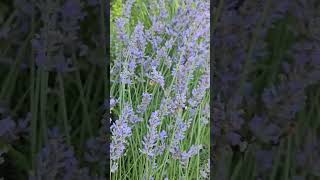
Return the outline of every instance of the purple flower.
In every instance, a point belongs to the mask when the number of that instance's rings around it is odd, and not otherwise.
[[[132,81],[131,78],[133,75],[133,73],[127,70],[129,69],[125,68],[124,69],[120,74],[120,81],[121,83],[131,85]]]
[[[106,129],[106,125],[105,121],[107,120],[103,120],[103,122],[102,126],[100,130],[99,136],[98,136],[94,138],[90,138],[86,143],[86,151],[84,157],[87,162],[96,163],[98,163],[101,167],[101,169],[104,169],[107,163],[107,159],[109,152],[107,151],[108,145],[107,139],[106,137],[108,132]]]
[[[159,135],[160,139],[164,139],[168,136],[167,135],[166,131],[162,130]]]
[[[160,134],[157,129],[160,124],[160,119],[158,111],[154,111],[156,112],[153,112],[149,120],[148,130],[149,128],[149,130],[147,134],[143,139],[142,143],[144,146],[144,148],[140,151],[143,153],[147,155],[151,158],[155,157],[156,156],[161,153],[164,149],[164,139],[166,136],[166,132],[162,130]],[[161,141],[161,145],[159,147],[158,145],[158,141]]]
[[[232,132],[231,132],[226,135],[227,140],[231,143],[230,144],[234,146],[235,145],[240,145],[241,143],[241,136],[239,134]]]
[[[42,148],[37,157],[35,174],[28,177],[32,180],[39,179],[46,179],[50,180],[59,179],[67,180],[72,179],[77,179],[81,178],[86,179],[90,179],[90,176],[88,175],[86,170],[79,167],[79,163],[75,156],[73,149],[64,143],[64,138],[60,134],[57,128],[49,129],[48,135],[49,139],[47,144]]]
[[[201,171],[200,169],[200,174],[202,178],[207,179],[209,179],[210,175],[210,159],[208,159],[208,160],[204,167],[202,167]]]
[[[6,135],[7,136],[15,137],[14,135],[14,131],[16,127],[16,123],[9,117],[6,118],[1,120],[0,121],[0,128],[1,126],[0,132],[0,136],[2,137]]]
[[[176,79],[176,83],[175,83],[173,88],[175,93],[175,100],[174,102],[178,109],[179,108],[183,108],[185,107],[187,91],[188,89],[188,83],[190,79],[189,74],[190,72],[192,75],[192,71],[194,71],[195,70],[190,70],[190,71],[187,69],[188,67],[184,65],[179,65],[179,67],[175,68],[172,73],[174,75]]]
[[[120,158],[123,154],[125,149],[125,146],[127,142],[126,138],[127,138],[131,136],[131,127],[123,120],[118,120],[113,124],[111,125],[112,139],[112,141],[110,145],[111,156],[111,160],[116,160]]]
[[[137,119],[138,117],[133,114],[133,111],[131,107],[127,104],[126,104],[122,113],[119,120],[116,120],[114,124],[112,124],[110,128],[111,130],[112,136],[112,140],[110,146],[111,167],[111,171],[112,173],[116,171],[118,167],[118,165],[117,161],[123,156],[127,143],[127,138],[129,138],[132,134],[132,129],[129,125],[130,120],[133,123],[138,122]]]
[[[204,108],[202,109],[201,116],[202,117],[201,120],[201,124],[205,126],[206,125],[209,123],[210,117],[210,109],[209,104],[206,104]]]
[[[128,22],[128,20],[124,18],[119,18],[117,19],[116,20],[116,25],[118,29],[117,34],[117,38],[123,42],[125,43],[129,41],[129,38],[125,30],[125,27]]]
[[[129,41],[128,51],[129,55],[132,59],[129,60],[131,61],[135,61],[136,59],[140,59],[144,57],[144,52],[147,44],[145,35],[144,30],[144,26],[140,21],[136,26],[134,30],[134,31],[130,37],[130,43]],[[134,68],[130,69],[131,72],[134,72],[135,67],[134,65]]]
[[[40,18],[44,25],[40,29],[40,31],[35,36],[32,41],[32,45],[35,51],[35,57],[37,66],[46,70],[49,71],[68,72],[74,70],[74,68],[69,55],[66,55],[73,53],[70,51],[75,51],[83,49],[85,45],[81,43],[79,38],[78,38],[80,26],[80,22],[84,19],[85,14],[82,10],[81,4],[79,0],[68,0],[61,4],[56,1],[40,2],[36,2],[36,6],[39,10],[43,10],[40,14]]]
[[[160,111],[163,116],[172,115],[175,111],[177,108],[172,99],[168,97],[169,98],[166,98],[162,99],[160,106]]]
[[[74,40],[78,37],[76,37],[76,32],[80,29],[80,25],[79,22],[84,19],[85,15],[82,11],[80,1],[78,0],[69,0],[65,2],[61,8],[61,15],[62,19],[59,23],[59,25],[66,35],[68,35],[70,36],[66,38],[71,38],[69,39]]]
[[[133,124],[138,123],[136,122],[141,122],[143,119],[137,116],[134,111],[131,105],[127,103],[126,102],[123,108],[121,113],[122,113],[120,118],[122,119],[126,119],[129,122]]]
[[[255,154],[256,161],[258,166],[257,167],[259,172],[267,171],[271,169],[273,165],[273,161],[274,153],[272,150],[258,150]]]
[[[135,2],[135,0],[129,0],[125,3],[124,10],[124,15],[126,18],[130,18],[131,17],[131,13],[132,7]]]
[[[206,91],[209,87],[210,86],[209,82],[210,78],[209,79],[209,74],[204,74],[206,75],[203,75],[201,80],[197,88],[193,89],[192,91],[192,95],[188,102],[192,108],[196,108],[198,106],[205,95]]]
[[[145,112],[152,99],[152,95],[148,93],[143,93],[142,96],[142,100],[141,104],[137,107],[137,113],[140,113],[141,114]]]
[[[149,78],[159,84],[160,84],[161,87],[164,88],[165,82],[163,75],[162,76],[161,72],[157,71],[156,68],[152,68],[151,75],[150,73]]]
[[[281,129],[276,125],[272,123],[268,123],[267,120],[267,119],[261,117],[255,116],[251,121],[249,125],[250,129],[256,137],[263,141],[264,142],[270,142],[277,143],[281,133]]]
[[[174,159],[181,159],[182,152],[180,148],[180,143],[184,140],[185,136],[185,132],[186,132],[190,125],[191,121],[185,122],[179,117],[177,117],[176,123],[176,127],[174,130],[173,140],[172,144],[169,149],[169,151]]]
[[[187,152],[181,152],[181,154],[180,161],[183,166],[186,166],[190,158],[199,153],[199,152],[202,148],[202,146],[200,145],[192,145]]]
[[[18,119],[17,122],[10,117],[6,117],[6,118],[0,120],[0,138],[8,142],[11,142],[17,140],[21,137],[22,137],[27,133],[29,132],[29,122],[31,117],[30,114],[26,114],[28,115],[24,118]]]
[[[113,98],[110,98],[110,110],[116,106],[117,102],[117,100]]]

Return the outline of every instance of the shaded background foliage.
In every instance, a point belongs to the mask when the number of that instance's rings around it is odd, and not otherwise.
[[[272,0],[260,1],[246,0],[242,1],[232,0],[216,1],[213,13],[214,17],[213,47],[213,54],[215,66],[214,76],[213,127],[215,156],[213,160],[214,179],[319,179],[319,149],[317,149],[319,142],[319,72],[320,53],[319,44],[319,2],[310,0],[276,1]]]
[[[104,101],[106,97],[106,44],[105,40],[106,34],[105,0],[49,0],[45,1],[31,0],[5,0],[0,2],[0,114],[0,144],[1,154],[0,177],[7,179],[31,179],[35,178],[50,179],[95,179],[104,177],[106,173],[106,158],[107,152],[100,152],[106,145],[106,128],[101,121],[105,112]]]

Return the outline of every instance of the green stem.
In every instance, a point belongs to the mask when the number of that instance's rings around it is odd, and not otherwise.
[[[89,117],[88,109],[88,105],[86,99],[85,101],[85,96],[84,89],[81,83],[81,78],[80,73],[78,68],[76,71],[76,83],[80,92],[80,99],[82,106],[82,112],[83,116],[82,125],[82,131],[84,131],[84,126],[86,126],[86,128],[90,136],[94,136],[93,135],[92,129]],[[73,53],[74,62],[76,63],[75,55]],[[84,135],[82,134],[85,132],[81,132],[83,138]],[[83,141],[84,139],[80,140]]]
[[[105,99],[108,98],[109,94],[109,82],[108,84],[109,77],[109,73],[107,73],[109,64],[105,59],[105,58],[109,58],[107,56],[107,49],[108,47],[109,50],[109,46],[107,47],[106,36],[108,35],[110,31],[108,28],[108,32],[107,33],[106,24],[106,0],[101,0],[100,13],[100,18],[101,34],[101,38],[102,58],[106,63],[102,66],[104,66],[103,70],[104,84]]]
[[[38,118],[38,108],[40,89],[40,77],[38,76],[37,75],[35,80],[34,77],[34,71],[31,72],[32,76],[32,82],[33,86],[32,86],[34,89],[34,83],[35,85],[35,89],[32,91],[31,96],[31,112],[32,116],[31,121],[31,153],[32,169],[34,169],[35,161],[35,155],[37,151],[37,138]]]
[[[290,168],[291,164],[290,165],[291,159],[291,144],[292,138],[290,134],[288,137],[287,146],[286,159],[285,161],[284,174],[283,173],[284,178],[282,179],[287,180],[289,179],[290,172]]]
[[[64,127],[66,136],[67,144],[70,145],[71,145],[71,141],[69,131],[70,130],[68,121],[67,112],[66,101],[65,97],[64,82],[63,78],[61,73],[58,73],[58,78],[60,86],[60,104],[62,112],[63,120]]]
[[[42,133],[41,133],[43,137],[41,138],[44,140],[44,144],[46,144],[48,139],[47,134],[47,117],[46,113],[47,103],[48,83],[48,80],[49,72],[44,70],[45,69],[41,69],[40,72],[40,77],[41,77],[40,81],[41,86],[40,95],[40,113],[41,125],[41,129]]]

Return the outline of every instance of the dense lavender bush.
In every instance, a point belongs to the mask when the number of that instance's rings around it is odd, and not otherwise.
[[[213,0],[213,24],[209,22],[209,0],[124,0],[87,0],[2,0],[0,4],[0,179],[52,179],[81,180],[108,179],[108,174],[113,179],[229,179],[233,180],[320,179],[319,115],[320,41],[320,3],[316,0]],[[111,48],[110,67],[106,62],[107,52],[105,11],[107,3],[111,3]],[[209,95],[209,79],[213,77],[213,95]],[[109,90],[106,72],[110,68],[111,86]],[[214,65],[214,69],[209,69],[209,55]],[[209,46],[209,31],[210,26],[213,30]],[[215,144],[209,145],[210,133]],[[213,115],[209,130],[210,109]],[[214,49],[210,55],[208,47]],[[208,156],[211,149],[213,156]],[[213,100],[209,106],[210,96]]]
[[[111,125],[112,139],[110,150],[112,179],[187,179],[208,178],[209,168],[207,164],[209,157],[209,128],[208,124],[209,118],[208,112],[203,109],[208,108],[209,100],[209,26],[209,1],[181,0],[172,2],[164,0],[160,1],[142,2],[131,0],[122,5],[121,13],[115,12],[115,5],[111,16],[116,16],[112,25],[111,41],[112,45],[111,78],[111,113],[118,114]]]

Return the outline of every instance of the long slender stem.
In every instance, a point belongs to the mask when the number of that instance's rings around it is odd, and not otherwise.
[[[36,92],[37,88],[35,86],[36,82],[35,77],[35,64],[34,55],[34,50],[35,49],[31,48],[31,52],[30,59],[31,59],[30,64],[30,82],[31,86],[30,97],[30,102],[31,122],[30,124],[31,128],[31,149],[30,153],[31,157],[31,170],[33,171],[35,166],[35,162],[34,159],[36,151],[36,146],[37,126],[37,90]],[[34,9],[32,9],[31,28],[31,34],[33,34],[35,30],[35,16]]]
[[[35,72],[31,73],[33,76],[32,81],[33,79],[32,83],[35,84],[35,88],[32,94],[31,95],[32,102],[31,103],[32,107],[31,108],[32,119],[31,120],[31,153],[32,169],[34,169],[35,161],[35,155],[37,151],[37,138],[38,132],[37,134],[38,122],[38,106],[40,90],[40,78],[38,75],[34,80],[34,76]],[[37,72],[38,73],[39,69]]]
[[[58,73],[59,86],[60,92],[60,104],[62,112],[64,128],[66,136],[66,140],[68,145],[71,145],[71,141],[69,131],[70,130],[69,125],[67,113],[66,101],[65,96],[64,81],[61,73]]]
[[[108,28],[108,33],[106,27],[107,27],[106,22],[107,24],[106,17],[106,11],[107,13],[106,6],[106,0],[101,0],[100,12],[100,16],[101,38],[102,58],[104,63],[103,62],[104,69],[103,67],[104,81],[104,87],[105,99],[108,98],[109,94],[109,85],[108,81],[109,77],[109,73],[107,72],[109,67],[108,68],[109,64],[107,62],[107,48],[110,46],[107,46],[107,43],[110,43],[106,40],[109,30]],[[108,20],[109,22],[109,19]]]
[[[46,143],[48,138],[47,135],[47,117],[46,112],[47,106],[48,80],[49,72],[44,70],[45,69],[41,69],[40,72],[40,82],[41,86],[40,95],[40,110],[41,128],[41,132],[42,138],[44,142],[45,145]]]

